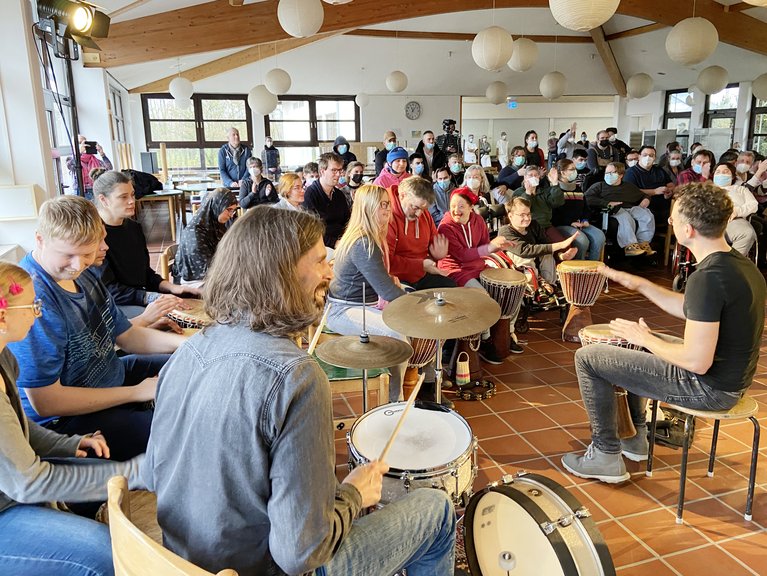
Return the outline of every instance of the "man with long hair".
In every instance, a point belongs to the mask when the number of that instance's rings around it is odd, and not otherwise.
[[[234,224],[219,246],[205,285],[206,310],[215,323],[190,339],[171,359],[158,384],[157,405],[143,479],[157,495],[159,520],[167,547],[210,572],[230,567],[242,574],[384,575],[406,568],[410,576],[453,574],[455,513],[446,495],[440,490],[416,490],[405,498],[355,520],[359,512],[380,500],[382,477],[389,467],[379,460],[356,468],[340,483],[336,479],[331,397],[328,379],[316,361],[294,343],[294,338],[318,320],[331,277],[323,241],[324,225],[309,213],[256,206]],[[270,251],[253,253],[253,246],[268,246]]]

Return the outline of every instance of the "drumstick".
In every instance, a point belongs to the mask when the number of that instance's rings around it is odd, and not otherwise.
[[[409,410],[413,404],[424,380],[426,374],[422,373],[419,378],[408,399],[404,409],[387,443],[382,451],[378,461],[384,461],[390,449],[404,422],[404,420]]]
[[[331,305],[329,302],[326,306],[325,310],[319,324],[307,350],[308,355],[312,355],[318,343],[319,338],[324,328]]]

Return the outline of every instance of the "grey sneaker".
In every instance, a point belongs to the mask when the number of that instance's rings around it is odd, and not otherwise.
[[[576,476],[583,478],[593,478],[608,483],[619,483],[627,481],[630,477],[622,458],[621,454],[608,454],[600,451],[590,444],[583,456],[573,453],[565,454],[562,458],[562,464],[566,470]]]
[[[637,427],[637,433],[634,437],[621,439],[621,447],[623,456],[635,462],[639,462],[648,460],[649,444],[646,425],[641,425]]]

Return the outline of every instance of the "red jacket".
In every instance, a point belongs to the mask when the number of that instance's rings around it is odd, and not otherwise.
[[[393,185],[388,190],[390,200],[392,208],[392,216],[388,226],[387,239],[390,261],[389,273],[408,283],[414,283],[424,277],[423,260],[432,257],[428,251],[432,241],[437,234],[437,230],[432,217],[428,210],[423,211],[415,221],[408,221],[405,216],[398,195],[398,185]]]
[[[448,255],[437,263],[439,268],[448,272],[449,277],[456,281],[459,286],[464,286],[469,280],[478,278],[485,265],[483,258],[490,252],[488,245],[490,241],[486,223],[478,214],[472,212],[467,225],[462,225],[453,220],[452,216],[449,211],[443,218],[438,229],[439,233],[445,236],[449,241]]]

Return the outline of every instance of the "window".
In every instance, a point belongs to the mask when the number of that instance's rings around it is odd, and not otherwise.
[[[113,139],[118,142],[126,142],[125,125],[125,118],[123,104],[122,93],[116,88],[110,85],[109,87],[110,97],[110,102],[112,122]]]
[[[288,166],[302,166],[307,162],[314,160],[319,156],[321,143],[330,145],[341,134],[350,141],[360,141],[360,113],[353,96],[328,96],[324,97],[306,96],[282,96],[276,109],[270,114],[264,117],[266,135],[272,138],[276,147],[280,148],[282,163]]]
[[[184,169],[198,169],[217,168],[217,156],[219,148],[227,141],[227,131],[231,126],[238,129],[243,143],[251,143],[251,114],[246,95],[195,94],[192,98],[192,106],[186,109],[181,109],[177,107],[173,98],[168,94],[142,94],[142,104],[147,150],[156,152],[161,142],[166,144],[169,168]]]
[[[680,90],[666,91],[666,102],[664,118],[664,127],[667,129],[676,129],[678,135],[685,135],[689,134],[692,108],[692,99],[693,95],[686,89]]]
[[[754,96],[754,101],[752,107],[751,121],[750,125],[751,143],[749,148],[758,152],[763,155],[767,156],[767,100],[758,99]]]
[[[716,128],[733,129],[735,125],[735,119],[738,101],[739,88],[738,84],[730,84],[723,90],[715,94],[706,97],[706,103],[704,121],[704,128]]]

